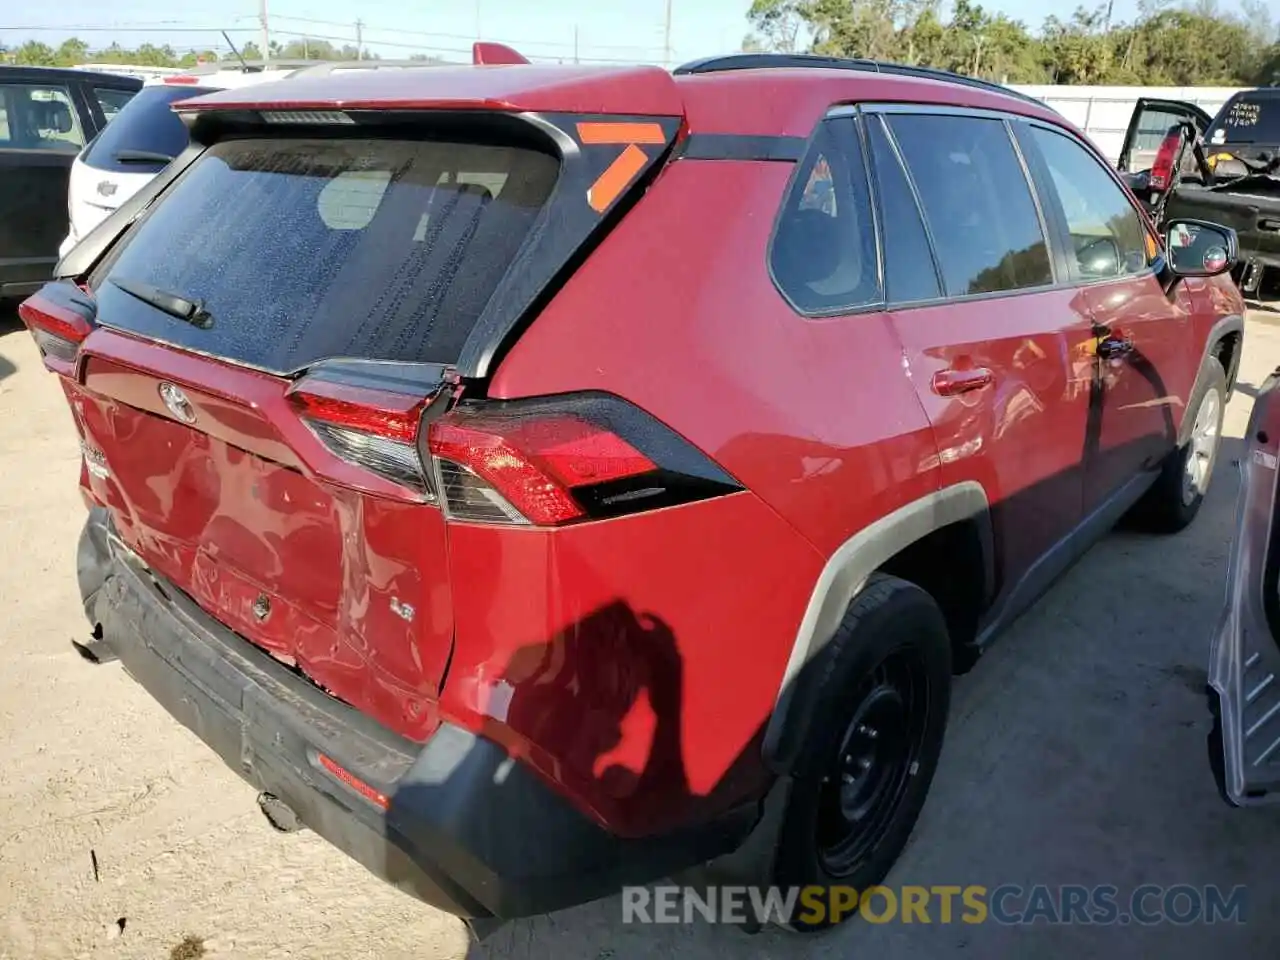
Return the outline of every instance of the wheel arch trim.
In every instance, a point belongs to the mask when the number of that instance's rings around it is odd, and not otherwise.
[[[1195,379],[1188,397],[1188,402],[1197,395],[1203,383],[1206,372],[1207,361],[1211,358],[1217,359],[1217,348],[1225,337],[1232,335],[1238,335],[1240,339],[1232,357],[1232,369],[1224,370],[1227,382],[1229,395],[1234,385],[1244,348],[1244,318],[1238,314],[1231,314],[1217,319],[1206,338]],[[1188,441],[1195,419],[1186,415],[1190,410],[1184,409],[1177,435],[1177,446],[1181,447]]]
[[[810,719],[812,672],[805,669],[813,664],[835,634],[851,602],[875,571],[905,548],[947,525],[978,518],[983,525],[984,551],[990,554],[990,504],[983,486],[975,481],[965,481],[943,488],[904,505],[853,534],[833,552],[820,573],[799,626],[780,685],[774,708],[765,730],[762,747],[766,762],[776,773],[789,771]],[[993,557],[987,555],[987,567],[992,567]]]

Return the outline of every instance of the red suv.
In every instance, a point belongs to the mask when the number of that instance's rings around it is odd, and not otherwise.
[[[304,823],[399,887],[464,918],[511,918],[560,908],[708,862],[721,875],[780,885],[878,882],[902,849],[924,802],[944,737],[951,677],[1126,511],[1167,532],[1191,522],[1207,487],[1243,335],[1231,230],[1179,222],[1161,239],[1099,153],[1049,108],[991,84],[914,68],[817,58],[735,56],[677,69],[510,65],[373,72],[245,88],[177,104],[193,146],[82,243],[21,313],[66,393],[84,449],[81,487],[91,509],[77,560],[97,660],[114,659],[254,786],[277,824]]]

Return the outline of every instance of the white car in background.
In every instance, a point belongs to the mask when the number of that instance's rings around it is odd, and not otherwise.
[[[86,234],[144,186],[188,145],[187,129],[170,108],[174,102],[216,91],[283,79],[297,72],[295,66],[286,69],[250,71],[222,69],[201,73],[172,75],[147,81],[76,158],[71,168],[68,193],[69,232],[58,251],[64,257]]]

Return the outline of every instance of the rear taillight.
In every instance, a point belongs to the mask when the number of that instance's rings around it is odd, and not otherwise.
[[[504,524],[559,525],[669,506],[738,490],[741,486],[697,449],[646,413],[618,398],[606,395],[576,395],[528,401],[464,404],[430,424],[425,433],[425,448],[435,462],[443,507],[451,519]]]
[[[61,281],[47,284],[39,291],[21,303],[18,309],[19,316],[30,331],[40,350],[46,366],[53,371],[69,376],[73,373],[80,346],[95,328],[96,306],[93,296],[70,282]]]
[[[656,465],[621,437],[601,427],[571,415],[551,415],[510,418],[479,413],[442,419],[428,428],[429,451],[440,461],[442,481],[450,514],[460,519],[556,525],[583,518],[588,512],[573,494],[574,489],[622,480],[656,472]]]
[[[511,525],[555,526],[669,506],[742,489],[733,479],[688,442],[639,409],[614,396],[590,394],[511,402],[463,402],[441,416],[446,395],[378,389],[307,377],[289,393],[299,417],[332,454],[439,504],[451,520]]]
[[[419,457],[415,441],[427,399],[421,396],[321,380],[307,379],[289,396],[301,418],[321,442],[335,455],[432,500],[436,497],[432,475]]]
[[[1172,182],[1175,163],[1182,139],[1182,133],[1181,128],[1175,126],[1165,137],[1161,143],[1151,169],[1149,182],[1151,190],[1168,190]]]

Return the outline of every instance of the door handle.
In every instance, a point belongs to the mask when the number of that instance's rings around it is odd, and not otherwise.
[[[932,377],[932,387],[935,393],[943,397],[949,397],[984,388],[992,383],[994,378],[993,372],[989,368],[981,367],[972,367],[968,368],[953,368],[937,371]]]

